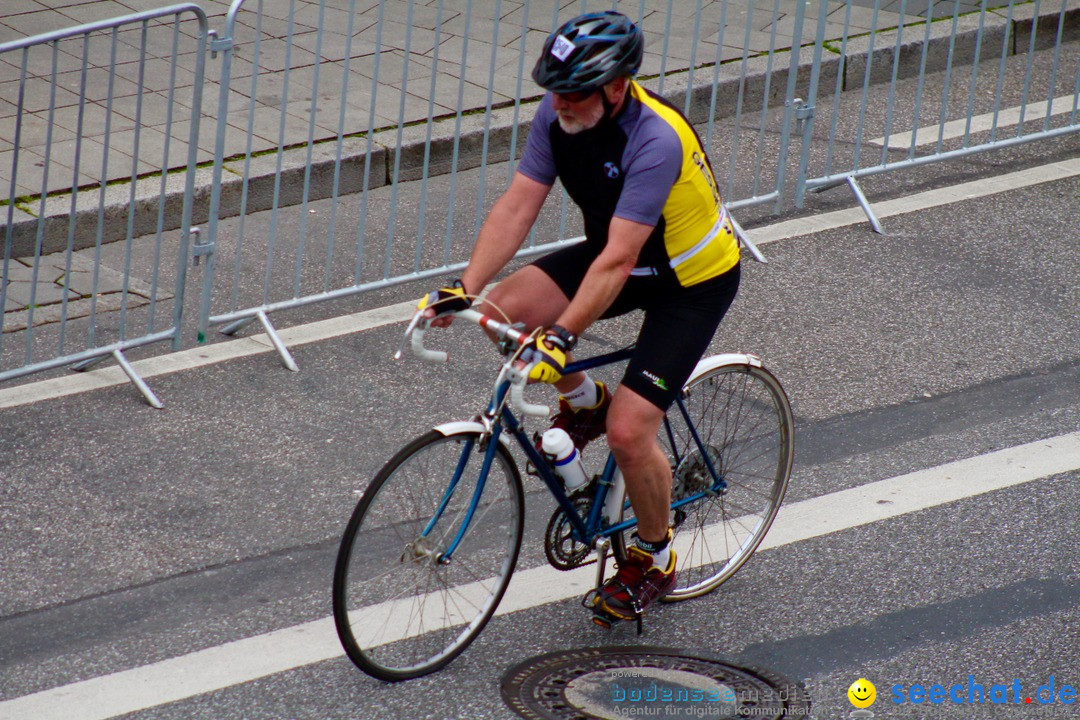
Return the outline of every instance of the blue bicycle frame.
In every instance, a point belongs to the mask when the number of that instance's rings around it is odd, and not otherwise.
[[[482,496],[488,474],[504,430],[513,436],[571,523],[573,540],[591,546],[598,537],[608,537],[636,527],[636,518],[602,528],[602,512],[617,469],[614,457],[610,452],[591,501],[588,517],[583,519],[568,497],[560,480],[526,434],[522,423],[505,402],[511,383],[504,379],[497,387],[485,414],[490,421],[491,432],[471,501],[456,536],[438,560],[448,564],[468,528]],[[675,403],[687,424],[692,438],[714,482],[708,489],[673,502],[670,508],[675,509],[697,501],[706,496],[720,494],[727,485],[700,438],[681,396],[676,396]],[[437,511],[421,535],[426,536],[436,525],[458,485],[468,463],[475,441],[470,440],[466,444]],[[568,364],[564,374],[587,370],[628,359],[635,349],[631,347],[595,356]],[[664,423],[673,451],[677,452],[669,419],[665,416]],[[677,465],[682,458],[675,456]]]

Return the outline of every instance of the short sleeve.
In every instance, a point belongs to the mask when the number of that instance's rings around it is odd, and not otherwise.
[[[541,101],[531,125],[522,157],[516,170],[529,178],[545,185],[553,185],[558,175],[551,146],[550,131],[552,123],[556,121],[550,95],[546,95]]]
[[[630,137],[624,155],[624,185],[613,216],[648,225],[655,225],[659,220],[671,190],[679,176],[682,166],[683,155],[681,142],[677,134],[664,123],[647,123]]]

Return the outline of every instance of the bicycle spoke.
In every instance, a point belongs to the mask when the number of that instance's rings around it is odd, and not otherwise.
[[[698,440],[681,413],[668,413],[675,445],[671,452],[677,459],[675,481],[683,498],[724,481],[716,496],[706,495],[681,507],[685,517],[676,531],[676,549],[680,560],[676,588],[667,599],[680,599],[708,592],[736,572],[762,540],[783,497],[790,468],[790,411],[779,385],[765,370],[743,365],[720,366],[691,381],[685,406]],[[710,465],[719,475],[710,478]]]
[[[433,432],[413,442],[386,465],[360,503],[343,543],[335,578],[335,620],[348,655],[365,671],[389,681],[431,673],[452,659],[472,641],[494,611],[512,573],[523,528],[523,497],[518,472],[508,452],[499,445],[487,477],[480,481],[479,446],[474,431],[462,431],[446,436]],[[451,493],[446,490],[456,468],[464,469]],[[461,462],[463,449],[470,448],[470,457]],[[452,558],[443,557],[456,541]],[[477,499],[477,488],[481,481],[483,490]]]

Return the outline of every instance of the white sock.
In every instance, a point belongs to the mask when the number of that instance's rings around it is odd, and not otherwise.
[[[569,393],[561,394],[573,408],[582,408],[595,406],[598,401],[598,389],[595,383],[586,373],[584,379],[580,385]]]
[[[670,545],[672,538],[670,531],[664,542],[663,549],[654,550],[655,546],[660,543],[650,543],[643,540],[635,534],[635,544],[638,549],[650,554],[653,564],[662,570],[666,571],[671,560],[671,552]]]
[[[666,572],[671,556],[670,544],[659,551],[652,554],[653,564]]]

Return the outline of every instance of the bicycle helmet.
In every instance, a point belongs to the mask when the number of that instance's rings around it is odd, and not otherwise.
[[[561,93],[598,89],[619,76],[635,74],[640,67],[643,55],[644,39],[642,31],[623,14],[613,11],[605,11],[585,14],[568,21],[547,38],[542,52],[532,72],[532,79],[545,90]]]

